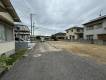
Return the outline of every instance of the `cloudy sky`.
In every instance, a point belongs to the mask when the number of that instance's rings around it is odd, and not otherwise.
[[[33,16],[33,21],[35,22],[35,26],[38,27],[39,27],[39,29],[35,29],[35,33],[36,35],[41,34],[46,35],[50,35],[54,33],[63,31],[68,28],[74,25],[76,25],[80,26],[85,22],[89,21],[91,19],[95,18],[99,16],[101,9],[102,11],[102,15],[105,15],[106,13],[106,0],[11,0],[13,5],[15,8],[17,12],[23,23],[28,25],[30,28],[30,15],[29,17],[30,13],[36,14],[34,15]]]

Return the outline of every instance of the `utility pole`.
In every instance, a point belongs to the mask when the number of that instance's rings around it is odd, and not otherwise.
[[[32,36],[32,31],[33,21],[32,23],[33,19],[32,21],[32,14],[33,16],[32,12],[30,15],[31,27],[31,34]]]
[[[35,23],[33,21],[33,35],[34,35]]]
[[[33,21],[33,16],[37,14],[32,14],[31,12],[30,16],[31,26],[31,35],[34,35],[34,25],[35,23]]]

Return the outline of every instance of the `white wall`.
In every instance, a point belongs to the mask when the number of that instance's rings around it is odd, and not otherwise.
[[[67,34],[67,32],[66,31],[66,36],[69,40],[70,39],[70,35],[73,36],[75,36],[75,39],[78,39],[78,36],[74,33],[83,33],[83,31],[81,29],[80,32],[76,32],[78,31],[75,29],[73,29],[73,33],[70,29]]]
[[[13,31],[13,28],[10,26],[9,25],[0,23],[0,29],[4,28],[4,31],[1,31],[0,35],[2,36],[3,33],[5,35],[3,35],[5,38],[0,37],[0,55],[4,53],[6,53],[8,55],[15,53],[15,43]]]
[[[106,30],[104,28],[106,25],[106,20],[105,20],[102,25],[104,27],[96,29],[95,30],[96,25],[92,27],[94,27],[94,29],[92,30],[86,30],[86,27],[84,27],[84,39],[87,39],[86,35],[94,35],[94,39],[97,39],[97,35],[100,34],[106,34]]]
[[[5,42],[1,43],[0,41],[0,55],[4,53],[6,53],[6,55],[9,55],[14,53],[15,51],[15,41],[10,41],[12,42]]]

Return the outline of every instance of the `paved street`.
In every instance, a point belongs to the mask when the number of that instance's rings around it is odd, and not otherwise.
[[[61,49],[55,47],[50,44],[50,42],[48,43],[49,42],[39,43],[41,42],[37,43],[34,49],[29,53],[24,56],[26,57],[22,59],[15,64],[13,68],[4,75],[1,80],[106,80],[106,66],[101,64],[97,64],[95,61],[82,57],[80,57],[76,55],[71,54]]]

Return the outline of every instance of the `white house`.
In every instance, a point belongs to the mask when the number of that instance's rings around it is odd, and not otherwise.
[[[14,32],[14,22],[20,22],[20,20],[15,11],[10,1],[11,0],[0,0],[0,55],[4,54],[9,55],[13,54],[14,52],[15,54],[15,47]]]
[[[101,16],[88,22],[82,25],[84,25],[84,39],[87,40],[98,40],[105,41],[106,39],[106,14],[105,16]]]
[[[72,40],[76,40],[83,39],[83,28],[81,27],[72,27],[66,30],[66,39]]]

